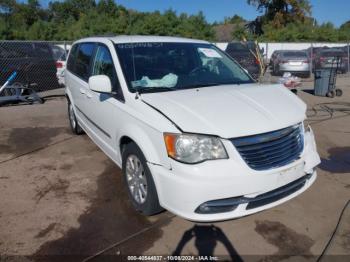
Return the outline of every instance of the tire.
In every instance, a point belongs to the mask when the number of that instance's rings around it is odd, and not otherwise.
[[[331,91],[330,91],[325,95],[330,98],[334,98],[335,96],[335,91],[333,90]]]
[[[335,92],[336,96],[340,96],[338,97],[342,96],[343,92],[341,89],[336,89]]]
[[[277,76],[276,67],[277,66],[273,65],[272,74],[273,76]]]
[[[296,95],[298,95],[298,90],[296,89],[291,89],[291,92],[295,94]]]
[[[69,122],[71,129],[72,133],[76,135],[80,135],[84,133],[83,129],[82,129],[77,120],[76,117],[74,110],[74,105],[69,101],[71,100],[67,99],[68,103],[68,116]]]
[[[131,142],[125,146],[122,155],[122,167],[123,179],[127,189],[129,197],[135,209],[143,214],[148,216],[156,214],[163,210],[159,203],[158,195],[156,189],[152,175],[148,167],[147,162],[141,150],[135,143]]]
[[[305,78],[310,78],[310,73],[304,73],[303,76]]]
[[[278,64],[275,69],[275,76],[280,76],[284,74],[280,71]]]

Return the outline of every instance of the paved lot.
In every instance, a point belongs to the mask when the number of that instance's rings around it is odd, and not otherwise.
[[[121,172],[90,140],[87,136],[72,136],[69,130],[66,115],[66,104],[63,98],[50,99],[44,105],[33,105],[4,107],[0,108],[0,254],[30,261],[58,258],[61,262],[63,257],[56,255],[68,255],[65,259],[80,260],[100,253],[104,255],[128,255],[145,254],[156,255],[183,254],[210,254],[223,256],[228,259],[234,256],[238,259],[255,261],[260,260],[275,261],[283,259],[291,259],[295,255],[301,255],[297,260],[315,260],[320,255],[334,230],[346,201],[350,199],[350,119],[349,112],[334,112],[331,119],[331,112],[319,103],[340,102],[350,102],[350,87],[349,78],[341,78],[338,82],[344,93],[342,97],[333,99],[316,97],[310,94],[310,82],[303,83],[305,91],[299,92],[299,96],[308,103],[310,122],[315,132],[322,163],[318,169],[318,179],[310,189],[298,197],[278,207],[244,218],[212,224],[196,224],[175,216],[168,212],[147,218],[136,213],[131,207],[121,182]],[[336,257],[345,261],[350,260],[350,207],[344,211],[342,222],[326,254],[349,255]],[[343,108],[346,106],[332,103],[329,108]],[[91,261],[98,261],[102,256],[95,256]]]

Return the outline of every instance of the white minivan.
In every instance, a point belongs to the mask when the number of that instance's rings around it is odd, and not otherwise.
[[[152,36],[117,36],[113,37],[92,37],[76,41],[70,50],[65,77],[70,125],[74,133],[79,134],[85,131],[91,138],[122,170],[124,180],[134,207],[146,215],[156,214],[164,208],[184,218],[195,221],[218,221],[244,216],[275,206],[295,197],[310,187],[317,177],[315,168],[320,162],[312,130],[304,122],[306,115],[306,105],[295,95],[281,85],[264,85],[256,83],[232,58],[212,44],[205,41],[181,38]]]

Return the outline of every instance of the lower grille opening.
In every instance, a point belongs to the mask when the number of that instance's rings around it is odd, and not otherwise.
[[[311,177],[311,174],[303,177],[284,186],[269,192],[259,195],[249,202],[249,203],[246,208],[247,210],[260,207],[275,202],[288,196],[296,192],[302,188],[305,184],[307,180]]]
[[[296,192],[301,189],[310,178],[313,174],[308,174],[286,185],[276,189],[263,194],[259,195],[254,198],[250,198],[242,196],[223,199],[214,200],[206,202],[202,204],[196,208],[195,213],[204,214],[210,214],[230,212],[236,209],[239,205],[248,203],[246,210],[257,208],[275,202],[288,196]]]

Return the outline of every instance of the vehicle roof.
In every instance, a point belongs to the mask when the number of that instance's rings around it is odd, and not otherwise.
[[[339,48],[328,48],[330,49],[326,49],[321,51],[322,53],[329,52],[339,52],[343,53],[345,51]]]
[[[230,42],[229,41],[229,45],[231,43],[255,43],[255,41],[250,40],[246,41],[234,40]]]
[[[297,52],[307,53],[307,51],[303,50],[279,50],[279,52],[283,53],[287,53],[292,52],[290,53]]]
[[[85,38],[79,40],[76,42],[94,41],[109,40],[115,43],[115,44],[124,43],[131,43],[150,42],[170,42],[191,43],[204,43],[208,44],[209,42],[202,40],[186,38],[179,37],[163,36],[153,36],[131,35],[120,35],[118,36],[97,36]]]

